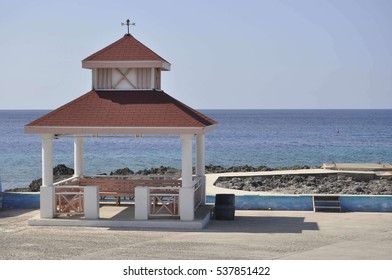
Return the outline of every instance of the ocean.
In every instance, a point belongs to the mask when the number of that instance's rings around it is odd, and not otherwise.
[[[295,165],[319,166],[326,162],[377,162],[392,163],[392,110],[199,110],[219,123],[217,128],[206,136],[206,164],[220,165],[226,167],[241,165],[280,167],[287,167]],[[180,140],[176,138],[89,138],[85,140],[85,168],[86,174],[108,173],[119,168],[128,167],[135,171],[151,167],[168,166],[179,168],[181,164],[181,147]],[[38,135],[24,134],[24,125],[48,112],[37,110],[0,110],[0,179],[3,190],[16,187],[27,187],[32,180],[41,177],[41,142]],[[54,165],[63,164],[73,168],[73,139],[59,139],[54,141]]]

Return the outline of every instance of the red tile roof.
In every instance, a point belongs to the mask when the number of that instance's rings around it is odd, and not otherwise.
[[[184,104],[162,91],[148,90],[142,90],[138,91],[91,91],[34,121],[26,125],[26,132],[32,132],[27,128],[38,127],[129,127],[156,127],[160,128],[167,127],[186,127],[201,128],[214,125],[216,122],[197,111]]]
[[[167,61],[137,40],[131,35],[128,34],[123,37],[110,45],[91,55],[84,59],[83,62],[86,61],[162,61],[167,62]]]

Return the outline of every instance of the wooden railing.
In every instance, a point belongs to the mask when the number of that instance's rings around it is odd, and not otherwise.
[[[71,215],[75,215],[84,214],[84,188],[77,186],[54,186],[55,190],[55,215],[64,214]]]
[[[179,191],[180,187],[176,186],[171,187],[149,187],[149,198],[150,204],[149,215],[150,217],[169,216],[179,216]]]
[[[56,214],[83,214],[84,210],[84,186],[98,186],[100,195],[103,196],[113,196],[117,197],[117,204],[120,204],[120,196],[135,196],[135,187],[140,186],[148,188],[148,192],[149,210],[148,208],[149,217],[160,217],[164,216],[175,217],[180,217],[179,208],[179,196],[181,185],[181,180],[164,180],[156,178],[147,180],[145,178],[141,179],[140,177],[136,178],[129,176],[100,176],[88,177],[86,176],[82,178],[72,178],[62,181],[62,185],[55,186],[56,208]],[[194,191],[194,210],[196,211],[203,201],[202,196],[203,177],[193,177],[192,187]],[[72,186],[76,183],[81,186]]]
[[[74,184],[81,186],[98,186],[101,198],[108,197],[116,197],[116,205],[120,205],[122,197],[135,197],[135,188],[139,186],[144,187],[181,187],[181,180],[173,179],[173,177],[163,176],[126,176],[116,175],[112,176],[102,175],[98,175],[96,176],[84,176],[80,178],[75,178],[63,181],[63,185]]]

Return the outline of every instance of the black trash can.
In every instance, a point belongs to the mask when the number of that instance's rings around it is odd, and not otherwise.
[[[233,194],[216,194],[215,199],[215,219],[218,220],[234,220],[235,212],[235,195]]]

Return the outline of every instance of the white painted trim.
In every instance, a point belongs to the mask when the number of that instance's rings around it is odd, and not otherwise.
[[[52,134],[205,134],[205,127],[78,127],[66,126],[62,127],[52,126],[25,126],[25,133],[47,134],[51,133]]]
[[[215,125],[212,125],[204,127],[203,132],[205,134],[211,132],[216,129],[217,125],[218,124],[213,124]]]
[[[82,61],[82,68],[90,69],[101,68],[159,68],[163,70],[170,71],[171,65],[170,63],[163,61]]]
[[[119,92],[124,91],[124,92],[137,91],[148,91],[150,92],[154,90],[157,91],[162,91],[164,90],[158,89],[150,89],[152,88],[139,89],[135,88],[131,89],[123,89],[119,88],[117,89],[105,88],[107,89],[103,88],[98,88],[100,89],[95,89],[96,92],[105,91],[115,91]]]

